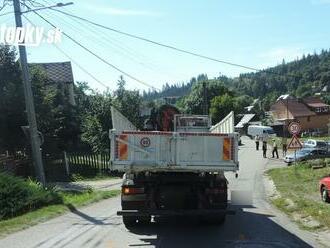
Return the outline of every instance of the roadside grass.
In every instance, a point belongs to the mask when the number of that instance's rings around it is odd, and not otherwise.
[[[121,176],[120,174],[116,175],[109,175],[100,173],[93,175],[84,175],[77,173],[73,173],[71,176],[71,180],[76,182],[81,181],[87,181],[85,180],[92,181],[97,181],[110,179],[114,179],[121,178]]]
[[[59,204],[51,205],[32,211],[16,217],[0,221],[0,237],[10,233],[27,228],[50,219],[56,217],[69,211],[75,208],[87,205],[101,200],[110,198],[116,196],[120,194],[120,190],[100,191],[92,191],[90,190],[82,192],[57,192],[63,198],[63,203]]]
[[[279,209],[287,214],[302,227],[306,229],[313,230],[324,228],[330,228],[330,205],[321,201],[319,186],[319,180],[323,177],[330,174],[330,168],[328,167],[315,170],[310,167],[310,164],[306,163],[300,163],[295,166],[284,168],[280,168],[272,169],[267,172],[273,181],[279,194],[279,196],[272,199],[272,203]]]

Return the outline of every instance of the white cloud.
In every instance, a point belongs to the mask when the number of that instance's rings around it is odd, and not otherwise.
[[[123,8],[104,7],[89,5],[85,5],[85,8],[96,12],[105,14],[123,16],[155,16],[153,17],[161,16],[162,14],[158,12],[151,11],[145,10],[123,9]]]
[[[330,0],[310,0],[310,2],[314,5],[319,5],[330,4]]]
[[[261,53],[260,53],[258,57],[267,61],[272,62],[281,62],[283,58],[284,59],[287,61],[290,61],[300,57],[305,53],[305,49],[301,47],[276,47],[278,48],[273,48],[268,51]]]

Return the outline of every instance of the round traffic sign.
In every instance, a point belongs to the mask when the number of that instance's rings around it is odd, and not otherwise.
[[[295,122],[291,122],[288,127],[289,132],[294,135],[296,135],[300,133],[301,129],[301,127],[299,123]]]
[[[147,137],[143,137],[140,141],[141,146],[145,147],[149,147],[151,142],[149,138]]]

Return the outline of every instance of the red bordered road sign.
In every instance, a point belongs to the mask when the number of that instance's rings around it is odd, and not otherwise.
[[[295,122],[291,122],[288,127],[288,130],[291,134],[296,135],[300,133],[301,129],[301,127],[299,123]]]
[[[297,149],[301,149],[302,147],[302,145],[300,141],[297,137],[297,136],[294,135],[291,140],[288,146],[288,149],[297,150]]]

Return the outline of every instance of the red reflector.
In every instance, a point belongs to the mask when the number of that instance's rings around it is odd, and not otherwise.
[[[122,193],[126,195],[133,194],[143,194],[144,192],[144,188],[139,188],[127,187],[123,187],[122,189]]]

